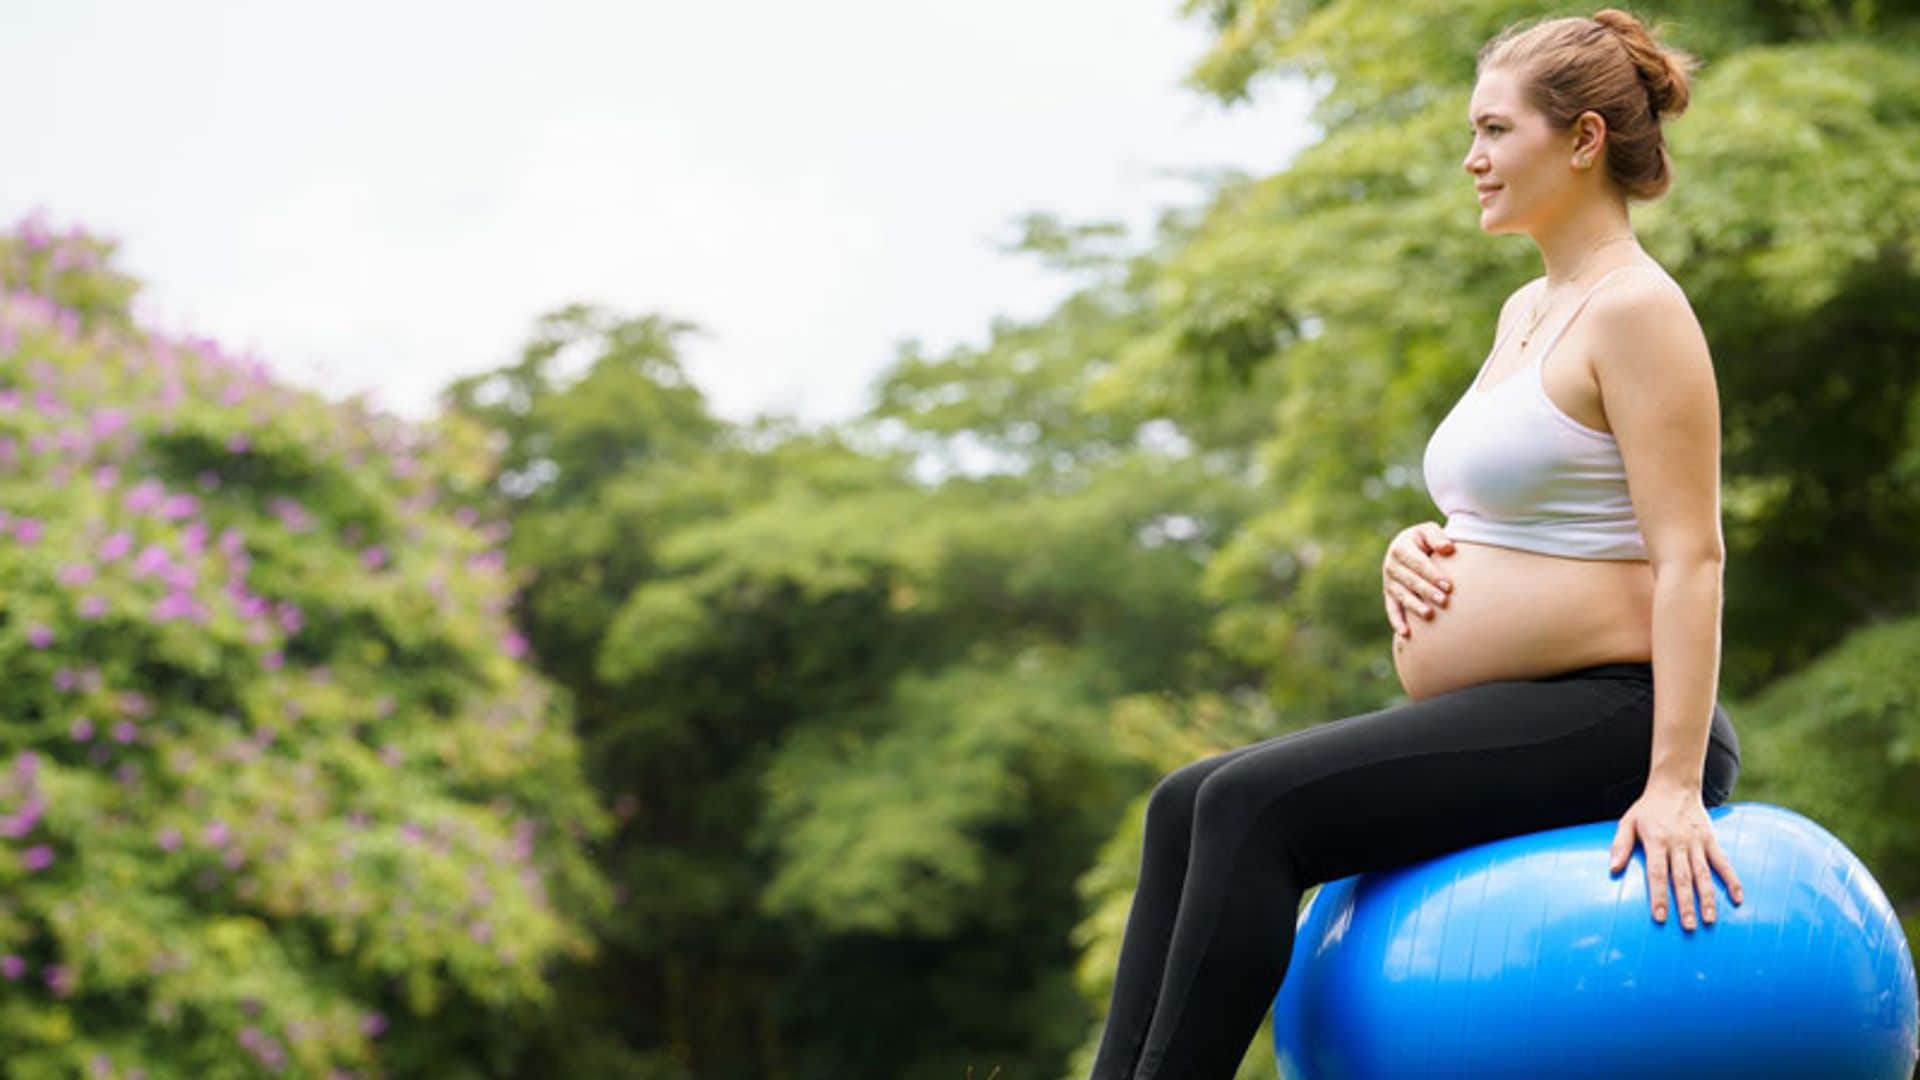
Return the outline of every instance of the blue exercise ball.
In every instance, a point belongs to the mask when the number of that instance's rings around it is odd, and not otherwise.
[[[1608,871],[1616,819],[1497,840],[1392,870],[1349,877],[1322,885],[1301,914],[1289,967],[1274,1003],[1275,1048],[1284,1080],[1532,1080],[1685,1078],[1689,1080],[1909,1080],[1920,1052],[1920,1009],[1913,958],[1888,898],[1859,859],[1829,832],[1801,814],[1765,803],[1732,803],[1709,810],[1718,839],[1744,885],[1744,903],[1736,907],[1715,873],[1716,922],[1683,929],[1672,901],[1664,924],[1652,920],[1642,847],[1618,877]]]

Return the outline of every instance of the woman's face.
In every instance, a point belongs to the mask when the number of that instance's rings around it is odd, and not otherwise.
[[[1553,131],[1542,116],[1524,101],[1516,78],[1504,70],[1491,68],[1480,74],[1470,101],[1471,144],[1463,164],[1478,189],[1492,188],[1491,192],[1476,190],[1483,232],[1535,232],[1555,219],[1578,193],[1572,164],[1574,133]]]

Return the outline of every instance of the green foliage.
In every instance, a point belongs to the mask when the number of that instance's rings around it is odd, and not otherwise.
[[[0,240],[0,619],[0,975],[0,1037],[11,1076],[239,1077],[291,1070],[298,1075],[487,1075],[511,1060],[550,995],[546,971],[558,959],[592,954],[582,917],[607,899],[583,845],[607,824],[582,784],[564,699],[517,661],[525,645],[506,617],[514,586],[495,545],[506,529],[454,508],[484,471],[472,426],[426,431],[284,387],[211,341],[148,334],[125,314],[135,285],[108,265],[113,246],[75,230],[57,237],[31,216]]]
[[[1075,915],[1074,879],[1144,774],[1106,741],[1106,706],[1117,694],[1247,676],[1213,655],[1197,579],[1215,544],[1252,510],[1242,489],[1220,482],[1240,469],[1223,423],[1183,433],[1143,408],[1088,415],[1077,402],[1093,379],[1081,351],[1124,341],[1125,283],[1113,281],[1050,328],[999,323],[992,345],[938,362],[905,361],[883,388],[872,425],[816,435],[772,421],[723,431],[677,394],[672,322],[572,308],[543,320],[520,363],[455,384],[448,405],[504,435],[497,509],[515,522],[512,556],[528,575],[523,619],[536,656],[575,692],[591,775],[624,823],[608,862],[623,901],[602,929],[610,955],[566,990],[577,1029],[553,1050],[563,1062],[669,1046],[699,1076],[828,1075],[851,1063],[889,1076],[950,1076],[971,1064],[1020,1072],[1059,1060],[1085,1027],[1088,1009],[1067,983],[1065,939]],[[962,433],[1031,471],[925,481],[911,473]],[[1106,266],[1074,245],[1107,232],[1033,224],[1034,243],[1065,264]],[[953,386],[996,381],[1017,424],[997,430],[979,397],[958,412],[941,404]],[[624,441],[591,455],[557,453],[586,441],[571,429],[611,414],[631,417]],[[655,1009],[616,1016],[607,1007],[630,985],[659,987]],[[581,357],[577,376],[552,370],[551,356]],[[1204,439],[1219,448],[1193,458],[1180,450]],[[919,969],[936,948],[944,966],[930,977]]]
[[[1920,684],[1911,677],[1920,656],[1920,618],[1908,617],[1862,628],[1802,670],[1774,684],[1736,710],[1728,708],[1741,732],[1743,765],[1737,798],[1789,806],[1823,825],[1860,857],[1907,920],[1910,946],[1920,947],[1913,929],[1920,916],[1920,783]]]

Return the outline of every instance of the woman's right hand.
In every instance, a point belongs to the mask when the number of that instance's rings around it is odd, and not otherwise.
[[[1455,546],[1438,523],[1424,522],[1409,527],[1396,535],[1390,544],[1382,568],[1385,605],[1389,621],[1398,636],[1410,636],[1411,627],[1406,614],[1409,609],[1416,610],[1429,620],[1434,615],[1429,603],[1445,606],[1452,585],[1430,556],[1435,553],[1452,554]]]

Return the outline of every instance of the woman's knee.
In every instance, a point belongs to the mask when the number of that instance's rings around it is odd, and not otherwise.
[[[1264,761],[1242,761],[1211,771],[1200,784],[1194,798],[1193,814],[1198,832],[1221,836],[1231,835],[1250,825],[1257,813],[1288,788],[1290,771],[1270,753]]]
[[[1224,763],[1225,755],[1218,755],[1190,763],[1174,770],[1161,779],[1150,794],[1147,809],[1147,830],[1150,834],[1173,830],[1183,841],[1191,827],[1198,791],[1205,780]]]

